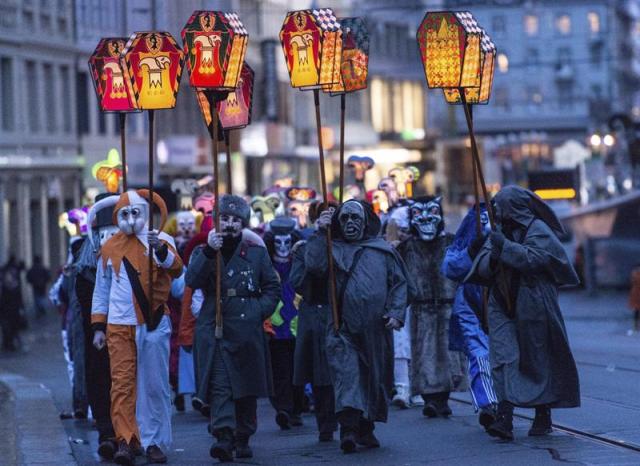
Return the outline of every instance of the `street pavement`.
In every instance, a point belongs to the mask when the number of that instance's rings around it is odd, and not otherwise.
[[[530,438],[526,436],[530,421],[518,417],[515,422],[516,442],[504,443],[488,437],[477,423],[477,418],[470,406],[463,402],[469,398],[466,392],[454,395],[462,402],[452,402],[453,415],[449,420],[424,418],[419,407],[406,410],[391,409],[389,423],[378,425],[376,431],[383,448],[346,455],[341,454],[337,440],[328,444],[318,444],[313,416],[305,415],[305,427],[282,432],[276,427],[273,410],[265,399],[259,404],[259,431],[252,440],[255,457],[241,464],[277,465],[320,464],[415,465],[422,464],[447,465],[555,465],[559,463],[582,464],[640,465],[640,453],[560,432],[545,438]],[[631,315],[626,306],[626,295],[622,293],[604,293],[592,298],[583,292],[565,292],[560,296],[571,343],[581,376],[582,408],[553,411],[554,422],[564,426],[640,446],[640,435],[638,387],[640,383],[640,361],[637,356],[640,335],[630,331]],[[60,422],[50,408],[22,413],[22,406],[0,386],[0,464],[70,464],[69,447],[77,464],[88,465],[101,464],[95,454],[97,435],[90,421],[66,420]],[[0,378],[14,374],[49,391],[58,410],[70,411],[70,388],[60,342],[59,321],[52,316],[45,320],[34,321],[30,332],[24,336],[25,351],[0,354]],[[174,414],[174,443],[169,455],[169,463],[179,465],[201,465],[214,463],[208,454],[212,439],[206,429],[206,421],[200,414],[190,410]],[[34,425],[19,422],[26,416],[40,418],[40,424],[50,426],[45,438],[36,438],[20,431],[22,426]],[[38,449],[39,455],[30,460],[24,451],[16,453],[16,439],[20,449]],[[60,435],[67,436],[67,446],[60,445]],[[140,457],[137,464],[145,464]]]

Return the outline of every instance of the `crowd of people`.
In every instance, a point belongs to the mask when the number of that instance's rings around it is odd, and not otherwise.
[[[122,465],[134,464],[136,455],[145,454],[150,463],[165,463],[172,436],[171,410],[185,410],[185,396],[208,420],[208,432],[215,438],[209,454],[221,462],[254,456],[249,441],[258,428],[257,398],[270,398],[275,423],[285,431],[303,425],[302,413],[313,407],[320,442],[332,442],[337,431],[343,453],[380,446],[374,423],[387,421],[390,406],[421,405],[425,418],[451,417],[450,393],[469,389],[481,425],[490,436],[513,440],[513,406],[536,409],[529,436],[551,433],[551,409],[575,407],[580,403],[578,377],[558,303],[558,287],[577,283],[577,277],[557,237],[563,230],[552,210],[532,192],[512,185],[500,190],[489,205],[472,206],[455,233],[446,230],[442,197],[408,197],[387,177],[374,192],[339,203],[315,200],[315,191],[308,188],[272,188],[249,201],[228,193],[216,205],[210,193],[200,193],[193,199],[193,210],[169,214],[163,198],[144,189],[99,195],[88,213],[86,235],[72,238],[67,265],[49,294],[64,312],[63,337],[73,391],[73,415],[83,419],[90,411],[99,432],[99,456]],[[150,211],[159,213],[159,229],[149,228]],[[214,228],[214,210],[220,227]]]

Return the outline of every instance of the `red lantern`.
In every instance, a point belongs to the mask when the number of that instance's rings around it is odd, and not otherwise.
[[[88,62],[94,87],[101,111],[106,112],[130,112],[137,111],[137,104],[125,82],[124,72],[120,60],[121,51],[124,51],[127,39],[118,37],[102,38],[90,58]]]

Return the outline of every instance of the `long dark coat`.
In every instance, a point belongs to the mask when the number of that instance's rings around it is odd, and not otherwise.
[[[456,286],[457,285],[442,274],[441,269],[447,247],[452,243],[453,235],[447,234],[427,242],[414,237],[407,239],[398,246],[398,251],[411,272],[417,291],[411,306],[411,384],[412,394],[429,394],[467,390],[466,364],[466,358],[463,353],[449,350],[449,327]]]
[[[488,314],[492,376],[498,398],[522,407],[546,405],[552,408],[576,407],[580,405],[579,379],[558,302],[558,286],[578,284],[578,278],[554,230],[562,230],[552,212],[543,206],[541,201],[522,188],[507,187],[494,198],[501,206],[502,214],[518,225],[510,239],[506,240],[498,258],[491,259],[491,242],[487,242],[475,260],[467,280],[491,285]],[[497,284],[498,279],[507,283],[507,290]],[[533,212],[527,205],[533,205],[540,213]],[[497,274],[499,264],[503,272]],[[547,216],[546,222],[541,215]]]
[[[265,248],[242,241],[227,264],[223,262],[222,287],[223,337],[220,342],[224,351],[223,358],[230,377],[234,399],[250,396],[255,397],[268,397],[272,391],[272,377],[266,336],[263,330],[263,321],[273,313],[280,295],[279,280]],[[186,285],[194,289],[202,289],[205,297],[204,302],[196,323],[196,340],[198,345],[197,362],[200,372],[198,379],[198,395],[206,401],[216,347],[215,332],[215,253],[207,247],[201,247],[193,252],[185,277]]]
[[[335,392],[336,413],[348,408],[362,410],[364,419],[385,422],[388,414],[388,402],[393,384],[393,332],[385,327],[385,319],[392,317],[404,322],[409,293],[408,277],[402,260],[394,249],[380,238],[371,238],[352,243],[333,239],[333,253],[338,293],[345,287],[341,310],[342,320],[338,333],[333,332],[333,317],[329,314],[326,350]],[[327,267],[327,254],[326,235],[314,234],[306,244],[305,263],[308,273],[326,277]],[[347,283],[347,275],[357,251],[362,251],[360,259]]]
[[[326,278],[315,276],[307,271],[305,265],[306,241],[302,241],[295,246],[291,271],[289,278],[296,291],[302,298],[298,310],[298,322],[294,360],[294,385],[304,385],[309,382],[314,386],[328,386],[332,385],[326,351],[326,337],[331,311],[328,300]]]

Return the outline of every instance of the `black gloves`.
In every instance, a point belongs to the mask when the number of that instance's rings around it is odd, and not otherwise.
[[[504,235],[501,231],[492,231],[489,236],[492,248],[491,258],[497,260],[500,256],[506,239]]]
[[[482,235],[475,238],[468,247],[467,251],[471,259],[475,259],[475,258],[482,248],[486,241],[488,235]]]

